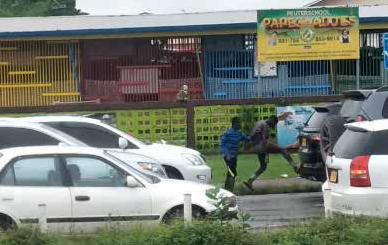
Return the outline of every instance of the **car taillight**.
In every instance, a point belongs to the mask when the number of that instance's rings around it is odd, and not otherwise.
[[[368,167],[369,163],[370,155],[365,155],[367,156],[358,156],[352,159],[350,167],[350,185],[354,187],[370,187],[371,185]]]
[[[363,116],[359,115],[358,115],[356,119],[357,122],[361,122],[365,120]]]

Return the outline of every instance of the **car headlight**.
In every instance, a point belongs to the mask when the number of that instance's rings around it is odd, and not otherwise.
[[[225,203],[227,207],[233,208],[237,207],[237,200],[236,196],[233,196],[229,197],[225,197]]]
[[[205,163],[201,157],[194,154],[191,154],[185,153],[181,155],[188,160],[195,166],[204,165]]]
[[[158,175],[159,176],[165,178],[167,178],[167,176],[163,167],[158,164],[154,163],[146,162],[138,162],[138,165],[144,170],[146,170]]]

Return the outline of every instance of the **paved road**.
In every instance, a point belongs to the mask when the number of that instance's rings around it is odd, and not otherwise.
[[[291,223],[300,222],[311,218],[322,217],[324,214],[323,200],[322,193],[301,193],[299,194],[286,194],[266,195],[244,196],[240,196],[238,199],[240,209],[244,212],[251,214],[253,221],[249,224],[255,229],[270,227],[280,227]]]

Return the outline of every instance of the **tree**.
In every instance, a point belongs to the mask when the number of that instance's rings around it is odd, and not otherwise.
[[[81,15],[85,14],[75,7],[75,0],[0,0],[0,17],[22,17],[45,16],[54,16],[77,15]]]

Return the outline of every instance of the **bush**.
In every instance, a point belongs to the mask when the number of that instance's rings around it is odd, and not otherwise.
[[[360,245],[371,244],[388,244],[388,220],[386,219],[366,217],[353,217],[337,215],[332,218],[319,220],[309,223],[296,225],[276,232],[271,232],[264,235],[265,239],[267,239],[269,244],[300,245],[318,245],[325,244],[329,245],[338,244]]]
[[[239,222],[231,223],[223,223],[216,221],[204,221],[194,222],[190,227],[184,228],[183,222],[175,223],[171,225],[147,226],[138,226],[126,229],[113,228],[109,230],[104,230],[92,235],[70,236],[49,235],[40,233],[34,230],[23,229],[10,233],[6,233],[0,240],[0,244],[9,245],[137,245],[141,244],[154,245],[273,245],[277,244],[282,245],[333,245],[337,244],[346,245],[371,245],[388,244],[388,220],[379,218],[334,216],[336,217],[329,219],[321,219],[307,223],[293,225],[289,227],[275,230],[267,230],[255,232],[246,230]]]
[[[5,245],[22,245],[20,244],[27,245],[43,245],[50,244],[51,240],[47,235],[43,234],[37,230],[33,229],[23,228],[24,229],[19,229],[15,231],[12,231],[5,233],[4,239],[0,239],[0,244]]]
[[[238,224],[204,221],[199,221],[186,228],[182,222],[177,222],[171,225],[147,226],[138,226],[127,229],[123,229],[115,228],[101,231],[96,234],[77,236],[69,236],[49,235],[43,234],[38,231],[29,229],[20,229],[11,233],[5,234],[4,238],[0,240],[0,245],[94,245],[137,245],[141,244],[154,245],[246,245],[261,244],[254,241],[254,235],[246,231],[242,226]]]

